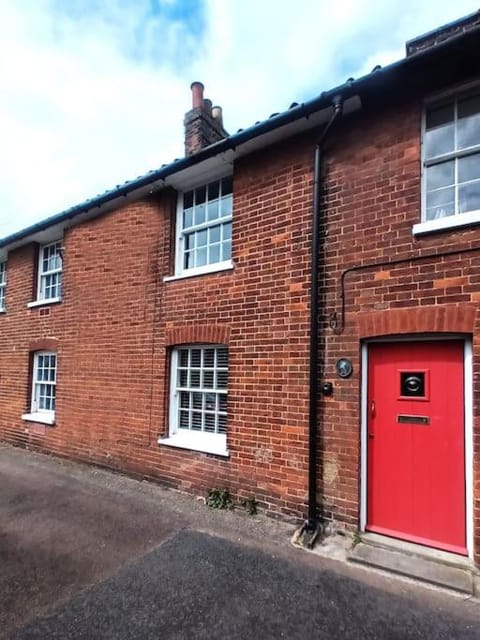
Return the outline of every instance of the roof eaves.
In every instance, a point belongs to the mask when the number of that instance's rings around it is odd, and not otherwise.
[[[234,150],[241,145],[257,137],[302,118],[308,118],[314,113],[329,106],[333,97],[340,94],[345,98],[351,97],[368,88],[371,83],[381,82],[398,71],[405,71],[441,51],[450,47],[461,39],[480,35],[480,25],[465,33],[463,32],[436,44],[429,49],[421,50],[384,67],[375,67],[373,71],[357,79],[350,79],[335,87],[304,103],[291,105],[287,110],[272,116],[215,143],[206,147],[194,155],[175,160],[143,175],[136,179],[127,182],[92,198],[12,234],[0,239],[0,248],[4,248],[25,238],[55,225],[60,224],[116,199],[154,183],[165,179],[174,174],[228,150]]]

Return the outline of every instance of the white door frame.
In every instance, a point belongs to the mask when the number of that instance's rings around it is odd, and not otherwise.
[[[421,336],[416,335],[391,339],[374,339],[363,342],[361,346],[361,462],[360,521],[360,531],[365,531],[367,515],[367,410],[368,375],[368,348],[370,344],[379,342],[396,343],[403,341],[414,342],[424,342],[444,340],[462,340],[464,344],[464,405],[465,461],[466,537],[467,553],[469,558],[473,559],[474,540],[473,521],[473,364],[472,341],[464,336],[433,336],[429,335]]]

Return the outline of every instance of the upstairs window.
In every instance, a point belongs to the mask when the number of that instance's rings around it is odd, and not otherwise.
[[[5,303],[6,299],[6,268],[7,264],[5,260],[4,262],[0,262],[0,312],[5,311],[6,305]]]
[[[232,177],[227,177],[186,192],[180,195],[177,216],[177,247],[176,270],[177,275],[202,273],[231,267],[232,239]]]
[[[62,258],[61,252],[62,250],[62,241],[57,241],[53,243],[41,246],[39,254],[38,287],[37,299],[40,301],[56,301],[61,299]]]
[[[429,105],[426,110],[423,143],[423,223],[434,229],[480,221],[480,93],[478,89]]]

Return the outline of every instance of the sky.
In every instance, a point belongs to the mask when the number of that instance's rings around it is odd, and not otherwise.
[[[349,77],[361,77],[378,64],[385,65],[403,57],[405,41],[477,10],[478,0],[457,0],[453,3],[430,0],[299,0],[292,2],[278,0],[0,0],[0,238],[182,156],[183,156],[183,116],[191,107],[190,82],[198,80],[205,84],[205,96],[223,107],[225,129],[232,133],[289,107],[292,102],[303,102],[343,82]]]

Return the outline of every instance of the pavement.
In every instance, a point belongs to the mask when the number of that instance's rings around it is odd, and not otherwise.
[[[371,571],[294,548],[289,542],[295,526],[259,515],[252,517],[241,511],[226,512],[209,510],[200,499],[103,470],[0,445],[0,638],[13,640],[54,639],[238,639],[384,639],[480,639],[480,604],[474,600]]]

